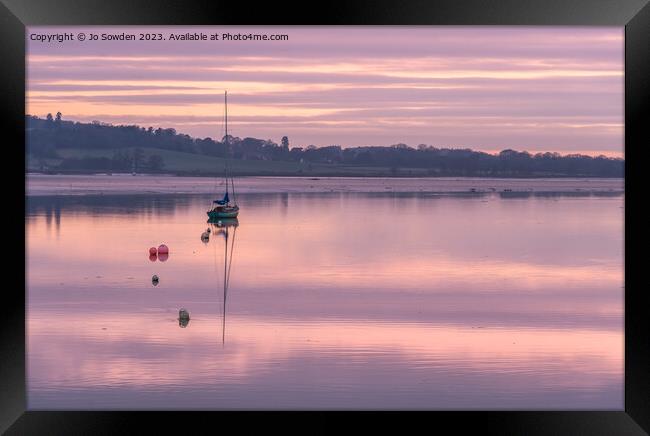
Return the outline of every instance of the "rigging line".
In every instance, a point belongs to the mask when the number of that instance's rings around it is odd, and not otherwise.
[[[236,227],[234,227],[233,233],[232,244],[231,242],[230,262],[228,267],[227,280],[227,288],[229,285],[230,273],[232,264],[234,247],[236,232]]]
[[[227,115],[226,110],[224,105],[222,108],[222,112],[221,125],[222,129],[221,134],[222,132],[221,138],[219,142],[222,145],[224,153],[223,156],[223,173],[226,186],[226,192],[228,192],[227,173],[227,156],[228,152],[227,129]],[[223,131],[225,125],[225,133]]]
[[[229,163],[229,149],[230,149],[227,134],[225,137],[225,153],[224,158],[225,156],[224,163],[224,176],[226,192],[228,193],[229,191],[228,173]]]
[[[221,107],[221,111],[222,115],[220,125],[219,124],[219,129],[216,133],[222,138],[218,141],[218,135],[214,140],[215,144],[215,148],[217,143],[221,143],[223,141],[224,123],[225,118],[224,117],[224,111],[223,107]],[[215,175],[214,180],[214,185],[213,192],[217,192],[219,184],[218,183],[218,179]],[[214,205],[210,199],[210,207],[211,209]],[[218,158],[218,154],[214,156]]]
[[[237,203],[235,191],[234,182],[234,178],[231,173],[230,179],[231,179],[232,190],[233,196],[233,200],[236,206],[237,204]]]
[[[229,175],[232,189],[233,197],[233,201],[236,206],[237,204],[237,198],[234,185],[233,167],[229,160]],[[226,94],[226,103],[225,107],[226,119],[226,130],[227,128],[227,91]],[[232,153],[232,157],[234,161],[234,150],[231,154],[230,146],[229,148],[229,158]],[[229,145],[230,145],[230,141],[228,141]]]

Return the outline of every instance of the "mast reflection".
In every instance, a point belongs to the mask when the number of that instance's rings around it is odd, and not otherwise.
[[[209,219],[208,222],[212,229],[211,233],[215,239],[220,240],[223,238],[224,242],[223,297],[222,334],[222,344],[225,344],[225,330],[226,308],[227,295],[228,291],[234,249],[236,232],[239,222],[237,218],[221,218],[219,219]],[[220,243],[215,241],[218,245]]]

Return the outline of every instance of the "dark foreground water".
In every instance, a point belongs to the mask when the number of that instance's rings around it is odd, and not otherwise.
[[[29,196],[26,217],[28,407],[32,409],[418,409],[623,409],[623,193],[477,193],[473,194],[335,193],[243,194],[238,197],[241,209],[238,225],[211,226],[209,243],[200,239],[207,227],[205,211],[213,198],[199,195]],[[149,258],[148,248],[165,242],[171,250],[167,259]],[[180,307],[191,313],[189,323],[178,321]],[[154,273],[160,277],[157,287],[151,283]]]

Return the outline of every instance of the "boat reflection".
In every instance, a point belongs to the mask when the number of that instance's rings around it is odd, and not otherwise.
[[[224,258],[223,281],[223,303],[222,326],[222,344],[225,344],[225,332],[226,304],[234,249],[236,232],[239,222],[237,218],[228,218],[212,219],[207,220],[211,227],[211,234],[215,236],[222,236],[224,241]],[[215,245],[221,243],[214,241]]]
[[[218,219],[207,219],[207,223],[211,225],[212,230],[219,229],[225,229],[233,227],[238,227],[239,223],[238,218],[220,218]]]

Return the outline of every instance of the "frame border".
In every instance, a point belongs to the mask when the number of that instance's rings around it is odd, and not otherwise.
[[[32,25],[118,24],[161,25],[224,24],[237,25],[286,24],[319,25],[595,25],[625,26],[625,192],[633,195],[644,161],[643,150],[650,142],[646,127],[650,98],[650,6],[647,0],[473,0],[428,2],[424,0],[401,2],[361,0],[311,5],[310,9],[270,2],[253,5],[249,2],[163,0],[153,4],[148,0],[90,1],[0,0],[0,55],[4,65],[0,87],[3,100],[1,121],[4,134],[11,138],[11,162],[23,162],[22,166],[10,164],[12,178],[24,180],[25,154],[18,144],[25,145],[25,26]],[[635,218],[644,216],[638,203],[625,202],[625,411],[509,412],[363,412],[358,414],[366,428],[404,430],[404,418],[431,425],[433,417],[437,429],[446,423],[456,430],[508,434],[646,434],[650,432],[649,349],[647,334],[650,330],[645,312],[648,303],[641,280],[641,258],[633,255],[631,246],[641,240],[647,226],[631,222]],[[14,275],[18,278],[15,286],[4,285],[10,299],[4,309],[5,326],[2,330],[2,351],[0,362],[0,431],[15,434],[45,433],[49,434],[130,432],[137,424],[150,431],[154,429],[188,431],[198,425],[195,412],[68,412],[26,411],[25,323],[26,293],[25,275]],[[340,431],[332,417],[348,417],[349,413],[331,412],[261,413],[267,426],[304,416],[321,429]],[[248,428],[252,421],[242,420],[244,412],[203,412],[200,419],[225,420]],[[24,233],[14,231],[9,236],[18,253],[25,253]],[[8,213],[13,228],[25,229],[23,217]],[[11,194],[16,203],[25,205],[25,196],[16,188]]]

